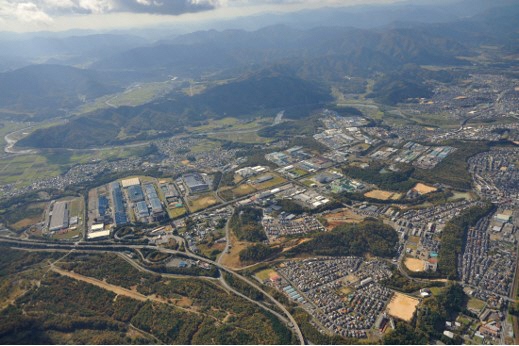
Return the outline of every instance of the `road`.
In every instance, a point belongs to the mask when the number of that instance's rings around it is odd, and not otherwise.
[[[249,279],[242,275],[216,262],[192,253],[186,247],[186,252],[162,248],[156,246],[146,245],[130,245],[81,243],[73,244],[65,244],[41,241],[39,242],[19,240],[3,236],[0,236],[0,243],[9,244],[8,246],[20,249],[42,250],[46,251],[54,249],[63,250],[85,250],[91,252],[117,253],[134,250],[145,249],[159,251],[159,252],[185,256],[208,263],[217,267],[221,271],[228,273],[234,276],[260,292],[283,312],[286,317],[287,325],[293,329],[301,345],[306,344],[303,335],[297,323],[285,306],[278,301],[271,295]],[[275,312],[269,309],[269,312]]]

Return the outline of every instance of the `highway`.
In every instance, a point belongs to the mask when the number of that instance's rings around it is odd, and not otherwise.
[[[21,240],[0,236],[0,243],[5,244],[11,247],[20,249],[41,250],[45,251],[54,250],[68,251],[75,250],[93,252],[118,253],[135,250],[144,249],[153,250],[169,254],[186,256],[196,260],[200,260],[215,266],[221,271],[228,273],[234,276],[260,292],[280,309],[287,317],[282,319],[294,331],[301,345],[306,344],[303,335],[297,323],[286,307],[265,291],[261,287],[244,276],[216,262],[192,253],[186,247],[186,252],[162,248],[156,246],[146,245],[129,245],[107,244],[94,244],[86,243],[64,244],[42,241],[38,242]],[[244,298],[245,296],[233,289],[223,280],[222,284]],[[266,308],[262,304],[246,298],[248,300],[253,302],[263,308]],[[268,311],[279,317],[279,314],[267,307]],[[140,266],[134,266],[138,270]]]

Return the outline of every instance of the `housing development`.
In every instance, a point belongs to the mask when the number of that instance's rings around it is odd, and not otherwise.
[[[258,5],[211,1],[176,3],[110,1],[94,10],[83,3],[29,2],[49,16],[138,15],[145,19],[183,18],[160,26],[98,32],[75,30],[59,33],[0,34],[0,42],[7,52],[0,54],[0,235],[0,344],[418,344],[519,345],[519,75],[517,47],[519,8],[513,1],[499,0],[495,2],[450,0],[435,4],[374,4],[351,7],[331,1],[319,4],[272,2],[236,19],[188,22],[202,12],[240,10]],[[0,8],[0,29],[8,22]]]

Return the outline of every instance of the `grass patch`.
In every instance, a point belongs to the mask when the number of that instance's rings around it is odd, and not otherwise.
[[[168,208],[168,214],[171,219],[174,219],[182,216],[186,214],[187,210],[183,207],[179,207],[177,208],[171,208],[173,209]]]
[[[256,132],[250,132],[222,133],[218,133],[212,134],[208,136],[210,138],[234,142],[255,144],[256,143],[267,143],[272,140],[269,138],[260,137]]]
[[[280,176],[276,174],[270,173],[267,174],[274,176],[271,180],[258,184],[257,184],[252,185],[258,190],[268,189],[286,182],[287,180]],[[261,178],[263,176],[259,176],[257,179]]]
[[[191,212],[195,212],[209,207],[218,204],[218,201],[212,192],[208,194],[202,195],[197,198],[193,200],[190,199],[188,202],[189,204],[189,208]]]
[[[467,306],[467,308],[477,311],[480,311],[485,307],[486,303],[480,299],[472,298],[468,301]]]

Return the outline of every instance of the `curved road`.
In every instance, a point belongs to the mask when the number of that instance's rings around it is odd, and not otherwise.
[[[63,244],[47,242],[42,242],[24,241],[7,237],[0,236],[0,242],[13,244],[12,247],[21,248],[29,248],[33,250],[39,250],[33,246],[39,246],[45,249],[78,250],[83,250],[105,252],[115,252],[119,249],[119,251],[141,249],[148,249],[176,255],[182,255],[214,265],[222,271],[226,272],[234,276],[260,292],[279,308],[287,316],[289,323],[289,327],[293,328],[301,345],[305,344],[304,337],[297,323],[285,306],[278,301],[271,295],[262,289],[261,287],[244,276],[216,262],[192,253],[186,247],[186,252],[177,251],[148,245],[127,245],[107,244],[103,245],[97,244]],[[280,315],[272,311],[276,316]],[[264,306],[260,304],[261,308]],[[250,297],[248,300],[251,301]]]

